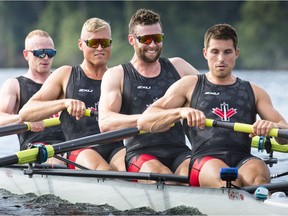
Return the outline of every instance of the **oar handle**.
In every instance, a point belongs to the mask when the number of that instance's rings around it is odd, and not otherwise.
[[[98,112],[96,110],[86,109],[84,115],[84,116],[89,117],[91,117],[98,116]]]
[[[209,119],[206,119],[205,125],[209,127],[218,127],[230,129],[234,130],[235,132],[252,133],[253,131],[253,126],[249,124],[239,123],[226,122]],[[279,137],[288,139],[288,129],[282,129],[272,128],[269,133],[268,136]]]
[[[56,118],[44,119],[43,122],[44,123],[44,127],[48,127],[58,125],[61,123],[58,117]],[[27,126],[27,131],[30,131],[31,129],[31,122],[25,122],[24,124],[28,125]]]
[[[45,128],[46,127],[48,127],[58,125],[61,123],[59,118],[49,118],[51,119],[47,119],[43,120]]]
[[[93,117],[96,116],[94,117],[98,116],[98,111],[90,109],[86,109],[84,113],[84,116],[89,117]],[[70,113],[70,107],[67,108],[68,113]]]

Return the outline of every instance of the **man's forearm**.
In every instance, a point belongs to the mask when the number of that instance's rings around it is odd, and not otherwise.
[[[48,118],[53,115],[66,108],[64,102],[61,100],[55,100],[51,101],[43,101],[39,102],[37,101],[33,101],[29,102],[23,106],[23,107],[19,112],[21,122],[22,121],[40,121],[44,119]]]

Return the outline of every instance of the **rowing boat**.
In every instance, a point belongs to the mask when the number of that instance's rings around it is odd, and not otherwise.
[[[227,187],[225,188],[202,188],[171,184],[165,182],[187,182],[187,177],[183,176],[149,173],[137,173],[105,171],[77,170],[70,170],[65,167],[50,167],[47,165],[30,166],[24,165],[11,165],[14,164],[24,164],[36,162],[40,151],[38,148],[34,148],[18,152],[12,155],[0,158],[0,188],[6,189],[13,193],[19,194],[32,193],[39,195],[52,194],[73,203],[89,203],[98,205],[107,204],[112,206],[120,210],[125,210],[143,207],[149,207],[156,211],[163,211],[180,206],[184,206],[198,209],[201,213],[211,215],[287,215],[288,209],[288,199],[284,197],[269,198],[265,200],[256,199],[253,194],[258,186],[253,186],[245,187],[240,189]],[[142,133],[136,128],[127,128],[86,137],[53,145],[46,145],[47,156],[52,157],[60,153],[94,145],[96,143],[103,144],[115,139],[122,139],[128,136],[134,136]],[[285,181],[264,185],[272,193],[278,191],[282,191],[287,192],[288,182]],[[288,130],[276,129],[272,132],[272,136],[288,138]],[[251,126],[233,124],[235,131],[251,132]],[[131,180],[152,180],[157,182],[152,184],[146,184],[133,181]],[[272,143],[272,149],[277,147],[280,144]],[[220,122],[217,126],[214,122],[211,127],[221,126]],[[226,124],[222,127],[230,127],[231,125]],[[287,148],[283,148],[287,153]]]
[[[105,171],[73,170],[66,169],[59,167],[52,168],[47,166],[35,167],[29,168],[18,165],[0,168],[0,187],[17,194],[34,193],[38,195],[52,194],[73,203],[89,203],[98,205],[107,204],[112,206],[120,210],[125,210],[143,207],[149,207],[156,211],[162,211],[179,206],[184,206],[198,209],[201,213],[211,215],[287,215],[288,209],[288,198],[270,198],[265,201],[256,199],[251,192],[255,190],[252,186],[245,189],[225,188],[204,188],[165,184],[165,180],[173,178],[184,181],[185,177],[181,177],[173,175],[166,175],[146,173],[136,173]],[[135,178],[138,179],[159,179],[155,184],[147,184],[130,181]],[[270,186],[272,192],[273,186],[288,188],[288,183],[275,183]]]

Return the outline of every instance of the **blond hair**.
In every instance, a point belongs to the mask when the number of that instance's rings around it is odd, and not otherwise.
[[[85,34],[85,32],[93,32],[91,33],[97,32],[104,29],[108,29],[108,30],[111,36],[111,28],[109,23],[102,19],[98,18],[91,18],[87,20],[83,25],[81,33],[81,39]]]
[[[44,37],[50,38],[52,39],[50,35],[45,31],[38,29],[36,30],[34,30],[27,34],[29,35],[26,36],[25,43],[25,47],[29,46],[28,45],[28,43],[29,39],[30,39],[35,36]]]

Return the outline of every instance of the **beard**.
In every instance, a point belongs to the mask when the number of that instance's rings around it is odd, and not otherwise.
[[[152,56],[152,54],[148,54],[146,53],[146,49],[139,49],[136,51],[139,58],[145,62],[146,63],[151,63],[156,62],[159,58],[161,54],[162,50],[162,46],[161,48],[155,50],[155,52]]]

